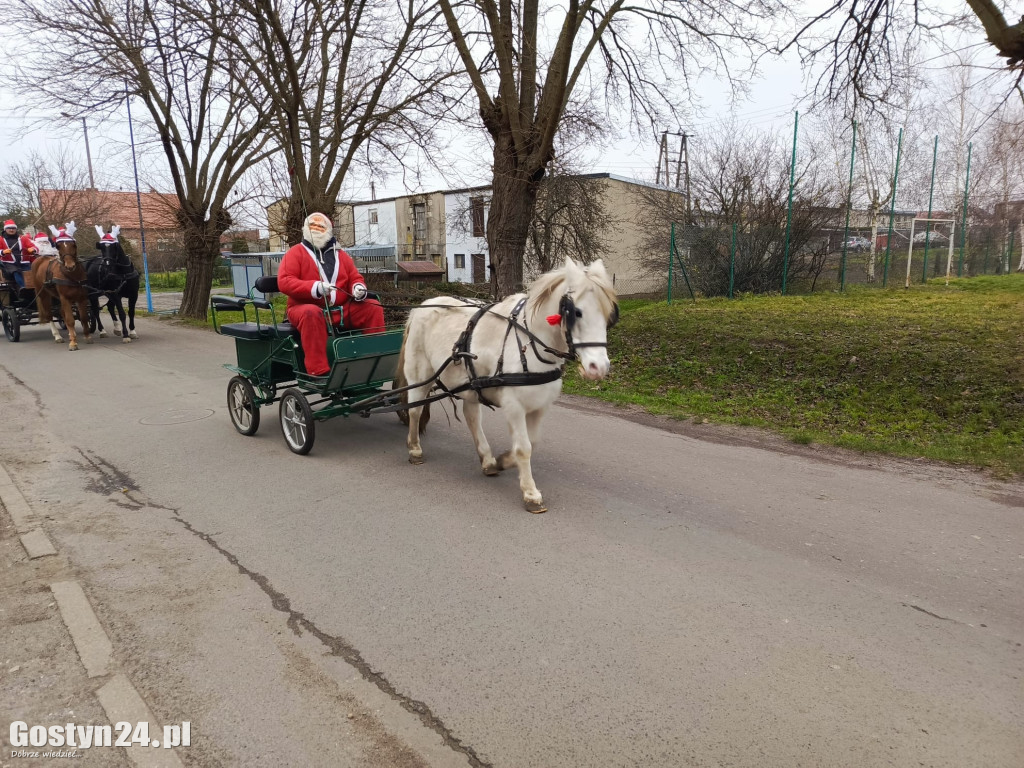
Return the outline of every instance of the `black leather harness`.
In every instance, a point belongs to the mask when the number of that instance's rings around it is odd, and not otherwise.
[[[479,402],[493,409],[499,407],[483,394],[483,389],[514,386],[536,386],[559,380],[564,374],[564,365],[547,371],[529,371],[524,336],[539,361],[546,364],[555,364],[555,360],[546,360],[538,347],[538,343],[545,353],[565,361],[577,358],[576,349],[589,346],[607,346],[607,342],[586,342],[574,343],[572,336],[576,309],[569,294],[564,294],[559,306],[559,313],[563,319],[568,353],[552,348],[530,331],[524,310],[528,297],[521,298],[507,317],[493,311],[496,302],[481,305],[470,319],[454,345],[451,354],[434,373],[431,378],[425,381],[388,391],[384,398],[369,398],[352,406],[353,411],[372,409],[374,413],[399,411],[421,406],[441,399],[450,398],[469,390],[476,392]],[[479,357],[469,351],[473,334],[480,319],[489,313],[506,320],[507,326],[495,372],[489,376],[477,376],[474,361]],[[504,372],[504,354],[508,339],[514,331],[523,372]],[[458,365],[466,364],[468,380],[450,389],[439,378],[450,364]],[[416,402],[408,403],[394,403],[398,395],[431,384],[440,391]],[[608,327],[618,320],[617,304]],[[478,306],[475,302],[453,296],[470,306]],[[388,405],[376,407],[382,401]],[[432,308],[440,305],[425,305]]]

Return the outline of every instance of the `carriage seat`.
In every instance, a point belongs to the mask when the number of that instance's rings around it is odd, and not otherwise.
[[[281,321],[275,326],[271,324],[250,322],[224,324],[219,326],[221,334],[254,341],[273,339],[282,339],[290,336],[299,341],[299,331],[287,321]]]
[[[271,323],[246,322],[223,324],[219,325],[219,329],[222,334],[238,338],[256,341],[263,340],[293,337],[297,340],[299,336],[298,329],[285,319],[275,325]],[[271,303],[263,299],[254,299],[214,296],[211,301],[212,306],[218,311],[242,311],[247,303],[257,309],[271,310]]]

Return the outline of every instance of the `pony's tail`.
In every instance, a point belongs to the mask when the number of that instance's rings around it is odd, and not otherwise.
[[[393,388],[398,389],[408,385],[408,381],[405,375],[404,364],[406,346],[409,336],[407,324],[397,363],[396,371],[393,383]],[[430,416],[429,403],[422,407],[418,433],[423,434],[429,421]],[[397,415],[401,423],[408,426],[409,422],[409,415],[408,410],[397,410]],[[399,397],[400,402],[404,404],[408,403],[408,392],[402,392]]]

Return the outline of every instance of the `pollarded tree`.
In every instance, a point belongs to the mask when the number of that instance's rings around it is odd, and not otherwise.
[[[337,201],[348,173],[361,164],[371,178],[376,167],[399,162],[413,146],[427,151],[433,142],[433,130],[463,93],[454,59],[437,23],[437,5],[419,0],[301,0],[292,3],[281,0],[211,0],[225,20],[221,33],[232,43],[229,55],[221,59],[227,73],[249,92],[250,100],[265,103],[272,112],[274,138],[286,161],[290,182],[289,204],[285,222],[288,241],[297,242],[305,215],[318,210],[333,218]]]
[[[136,129],[157,136],[179,206],[175,214],[182,231],[188,273],[180,313],[187,317],[205,319],[221,235],[231,224],[229,195],[247,170],[267,156],[269,135],[266,128],[269,115],[260,104],[249,101],[246,92],[222,72],[219,61],[229,50],[218,30],[222,22],[217,6],[204,0],[157,0],[112,4],[103,0],[5,0],[2,6],[8,17],[24,19],[30,32],[23,37],[16,82],[20,90],[75,115],[112,112],[122,105],[126,91],[112,91],[126,83],[127,93],[141,100],[150,119],[136,121]],[[60,19],[61,34],[52,33],[53,19]]]
[[[717,69],[728,73],[741,54],[761,46],[756,41],[772,34],[771,25],[782,7],[773,0],[760,0],[742,5],[704,1],[655,0],[627,3],[622,0],[570,0],[565,4],[533,0],[438,0],[450,33],[471,81],[482,121],[493,143],[493,193],[487,227],[488,247],[496,270],[498,295],[514,293],[522,282],[523,256],[540,186],[548,168],[567,107],[587,89],[586,98],[599,98],[610,113],[627,103],[637,125],[653,126],[675,112],[671,84]]]

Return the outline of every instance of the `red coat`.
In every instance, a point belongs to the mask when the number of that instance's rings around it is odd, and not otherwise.
[[[287,306],[290,308],[299,304],[314,304],[323,307],[323,300],[314,289],[315,284],[321,281],[331,282],[339,288],[335,301],[339,306],[348,300],[355,285],[362,284],[365,288],[365,280],[359,273],[351,257],[336,245],[333,239],[323,251],[333,250],[336,257],[332,274],[323,274],[311,246],[304,241],[290,248],[284,255],[277,276],[279,289],[288,296]]]
[[[21,238],[21,258],[24,263],[32,263],[39,255],[38,248],[33,238],[27,234],[23,234]]]
[[[0,236],[0,262],[13,264],[25,259],[25,235],[19,237],[15,235],[9,242],[7,234],[3,232]],[[35,250],[33,245],[33,251]]]

